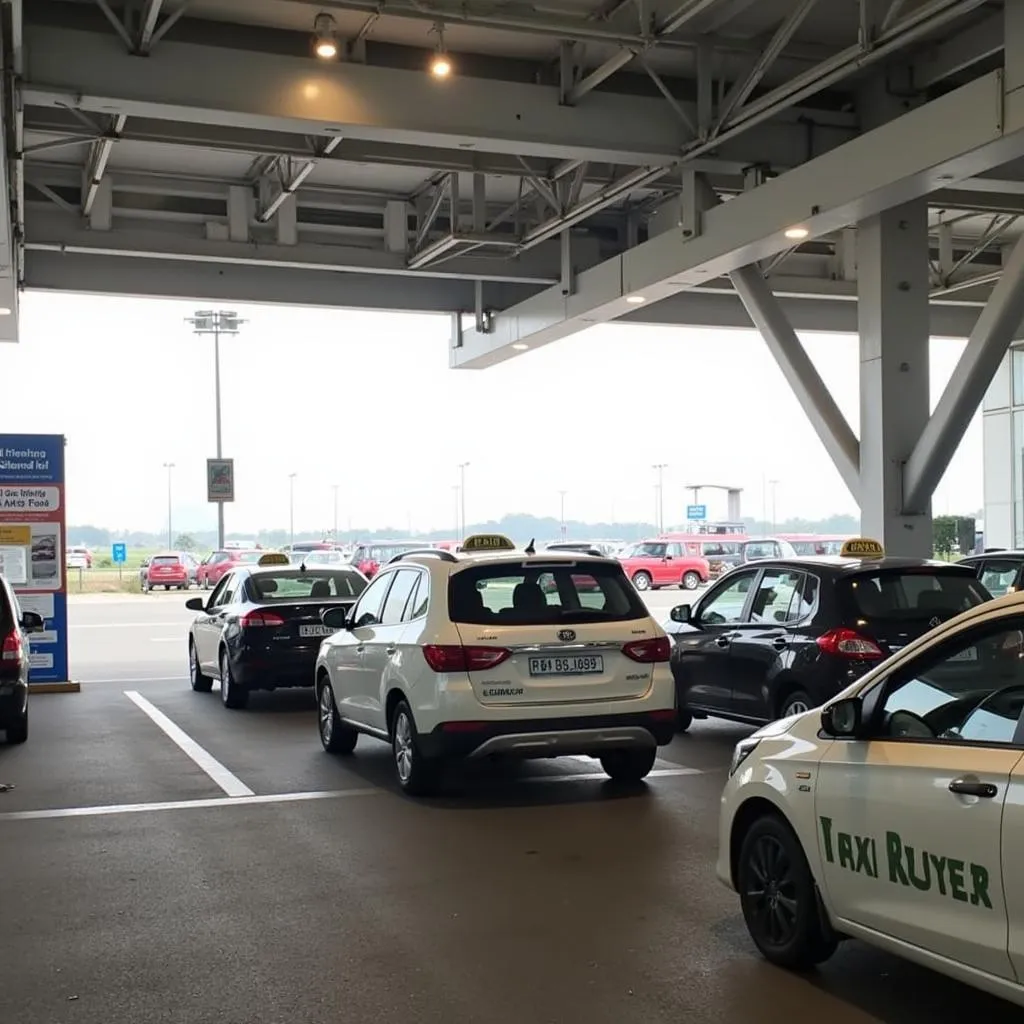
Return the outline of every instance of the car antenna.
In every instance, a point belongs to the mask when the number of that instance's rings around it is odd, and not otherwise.
[[[536,553],[535,544],[535,539],[532,538],[531,540],[524,550],[528,555],[532,555]]]

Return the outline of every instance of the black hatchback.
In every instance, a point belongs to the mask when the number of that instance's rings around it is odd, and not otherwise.
[[[4,577],[0,575],[0,731],[5,732],[7,743],[12,744],[24,743],[28,737],[29,650],[28,635],[43,631],[45,621],[36,612],[22,611],[12,587]]]
[[[671,665],[677,688],[680,730],[688,728],[694,718],[718,717],[753,724],[762,724],[819,706],[894,652],[959,613],[992,598],[969,567],[941,562],[883,557],[821,557],[763,560],[727,573],[694,605],[677,605],[665,627],[673,641]]]

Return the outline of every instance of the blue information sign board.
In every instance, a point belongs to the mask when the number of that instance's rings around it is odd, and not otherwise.
[[[37,612],[44,619],[44,631],[30,636],[30,684],[68,682],[68,647],[65,544],[65,438],[61,435],[0,434],[0,568],[12,584],[23,610]]]
[[[112,561],[116,564],[122,564],[126,562],[127,558],[127,551],[125,543],[114,543],[112,546]]]
[[[687,519],[690,521],[704,521],[707,517],[707,510],[706,505],[702,504],[687,505]]]

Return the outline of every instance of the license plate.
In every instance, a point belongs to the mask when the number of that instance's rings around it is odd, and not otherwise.
[[[977,647],[970,647],[953,656],[948,660],[951,662],[976,662],[978,659]]]
[[[531,657],[528,663],[530,676],[571,675],[596,674],[604,672],[603,657],[599,655],[573,655],[569,656]]]
[[[299,635],[302,637],[324,637],[332,635],[336,631],[325,625],[299,625]]]

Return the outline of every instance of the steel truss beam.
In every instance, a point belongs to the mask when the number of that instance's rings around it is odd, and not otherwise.
[[[559,257],[555,247],[549,252],[538,252],[527,259],[510,261],[491,259],[453,259],[435,268],[416,270],[407,267],[405,254],[363,247],[305,242],[293,245],[276,244],[268,239],[247,242],[207,239],[197,225],[164,223],[161,228],[120,226],[112,230],[98,231],[82,227],[78,218],[72,218],[52,208],[38,210],[29,223],[25,247],[30,252],[61,252],[103,257],[126,257],[184,264],[229,265],[385,276],[402,279],[411,276],[439,279],[461,279],[529,285],[535,289],[558,280]]]
[[[1024,237],[1017,243],[977,322],[954,372],[905,466],[903,496],[905,512],[921,511],[927,506],[972,418],[976,412],[1011,342],[1018,336],[1024,317]]]
[[[295,193],[312,172],[320,161],[328,156],[342,142],[339,136],[317,143],[315,155],[304,161],[298,166],[293,166],[290,158],[279,158],[276,164],[276,169],[281,178],[273,194],[267,197],[265,204],[256,216],[259,221],[265,223],[269,221],[287,199]]]
[[[312,65],[308,59],[265,54],[257,61],[245,51],[177,42],[162,44],[159,60],[141,61],[124,52],[110,36],[30,25],[28,42],[33,52],[31,79],[21,87],[25,105],[107,114],[124,112],[129,118],[210,126],[232,132],[245,129],[303,136],[342,135],[347,141],[458,150],[546,159],[580,159],[620,165],[672,165],[689,135],[676,113],[657,97],[636,97],[602,91],[576,109],[557,105],[558,88],[475,78],[467,89],[457,79],[438,81],[414,71],[357,64]],[[716,143],[714,156],[741,168],[753,162],[785,167],[806,158],[807,128],[796,111],[736,147]],[[851,137],[850,116],[814,113],[816,147],[820,152]],[[457,89],[457,103],[448,96]]]
[[[784,232],[795,224],[806,228],[811,239],[822,237],[883,210],[992,169],[1024,154],[1024,91],[1004,94],[1002,73],[994,72],[909,112],[704,214],[700,233],[688,238],[679,230],[668,231],[577,276],[577,291],[568,297],[555,287],[494,318],[493,332],[481,338],[468,331],[454,357],[457,366],[487,366],[513,356],[512,344],[534,347],[572,334],[591,324],[619,317],[629,308],[625,296],[638,293],[651,302],[773,256],[793,245]]]

